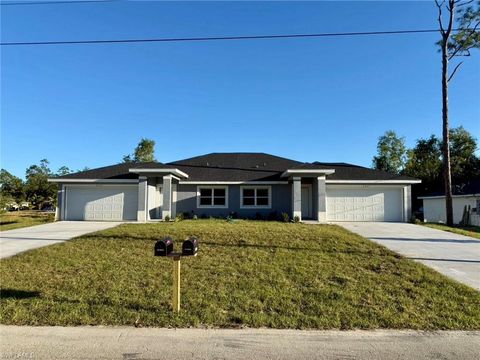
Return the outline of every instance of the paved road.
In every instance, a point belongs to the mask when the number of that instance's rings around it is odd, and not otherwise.
[[[400,254],[425,264],[446,275],[458,281],[480,290],[480,240],[474,238],[434,229],[423,226],[406,223],[373,223],[351,222],[338,224],[353,232],[370,239]]]
[[[107,229],[122,224],[119,222],[101,222],[79,221],[61,221],[47,224],[5,231],[0,232],[0,258],[9,257],[22,252],[41,247],[63,242],[72,238],[88,233]]]
[[[431,333],[411,331],[310,331],[261,329],[243,330],[225,330],[136,328],[88,327],[36,327],[0,326],[0,359],[133,359],[303,359],[369,359],[476,359],[479,353],[480,332],[437,332]]]

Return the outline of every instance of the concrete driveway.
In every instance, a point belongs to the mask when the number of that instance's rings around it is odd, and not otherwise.
[[[472,287],[480,290],[480,240],[474,238],[434,229],[423,226],[406,223],[378,223],[346,222],[337,224],[353,232],[358,234],[384,246],[404,256],[429,266],[441,273]]]
[[[12,256],[25,251],[50,245],[60,243],[78,236],[110,228],[121,224],[121,222],[100,222],[78,221],[62,221],[58,222],[29,227],[0,232],[0,258],[4,258]]]

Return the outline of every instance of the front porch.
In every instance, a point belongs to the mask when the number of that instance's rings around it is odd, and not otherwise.
[[[301,221],[307,221],[326,222],[326,192],[325,175],[317,176],[294,176],[291,178],[292,188],[292,219],[298,218]]]

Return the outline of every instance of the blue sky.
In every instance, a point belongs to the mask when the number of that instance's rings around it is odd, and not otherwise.
[[[407,138],[407,145],[412,146],[417,138],[441,133],[440,57],[435,46],[436,33],[397,36],[169,43],[3,47],[1,55],[1,166],[22,178],[27,167],[43,158],[50,160],[53,171],[63,165],[74,169],[103,166],[119,162],[124,154],[131,152],[142,136],[157,141],[156,158],[165,162],[211,152],[248,151],[266,152],[304,161],[342,161],[370,166],[378,137],[390,128]],[[386,2],[234,2],[163,2],[123,2],[18,6],[1,6],[1,41],[26,41],[239,35],[365,31],[437,28],[434,2]],[[478,52],[465,62],[451,86],[451,125],[464,127],[480,138],[480,56]]]

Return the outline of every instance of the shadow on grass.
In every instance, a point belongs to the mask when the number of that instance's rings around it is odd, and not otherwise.
[[[19,222],[17,221],[2,221],[4,222],[0,222],[0,226],[2,226],[6,225],[15,224]]]
[[[9,298],[10,299],[27,299],[29,298],[40,297],[40,292],[36,291],[28,291],[13,289],[0,289],[0,298],[3,299]]]
[[[65,298],[66,297],[55,297],[51,299],[57,303],[61,303],[71,305],[86,305],[90,307],[95,307],[99,306],[111,308],[111,310],[120,308],[123,309],[127,309],[135,311],[140,311],[153,312],[170,308],[168,303],[163,304],[160,306],[145,306],[137,302],[121,301],[113,301],[109,298],[105,298],[99,299],[98,298],[90,299],[90,298],[82,300]]]
[[[329,254],[334,253],[339,254],[362,255],[369,255],[392,256],[398,259],[403,257],[394,253],[393,253],[388,250],[380,248],[376,248],[363,250],[359,250],[358,248],[347,246],[340,249],[336,248],[321,247],[311,247],[291,246],[267,244],[250,244],[244,240],[236,240],[229,243],[222,243],[213,241],[203,240],[200,238],[200,246],[224,247],[237,248],[250,248],[264,250],[284,250],[296,252],[307,252],[320,254],[322,253]],[[91,233],[93,234],[83,235],[77,239],[82,240],[131,240],[156,241],[165,236],[136,236],[119,234],[119,235],[107,235]]]

